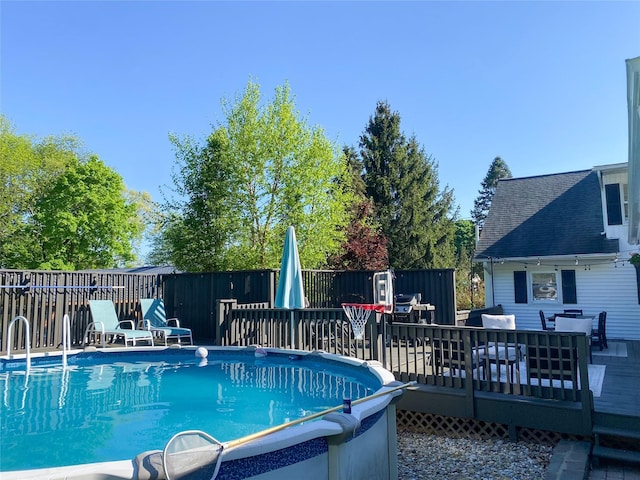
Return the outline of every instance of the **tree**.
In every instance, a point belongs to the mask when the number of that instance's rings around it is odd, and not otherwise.
[[[163,204],[163,224],[161,245],[167,247],[177,268],[196,271],[263,268],[279,267],[286,227],[295,226],[302,266],[306,268],[316,268],[325,265],[329,255],[334,254],[343,242],[353,197],[343,155],[325,136],[322,129],[308,126],[305,119],[299,117],[288,85],[276,88],[273,101],[261,106],[259,85],[249,81],[242,95],[233,101],[223,100],[224,123],[216,126],[203,146],[188,137],[181,139],[170,136],[176,152],[178,169],[173,178],[178,199],[170,199]]]
[[[491,205],[492,199],[499,180],[505,178],[511,178],[512,174],[507,164],[498,156],[493,160],[485,177],[481,184],[482,187],[479,191],[479,195],[474,202],[474,207],[471,212],[471,216],[475,223],[481,230]]]
[[[463,309],[468,309],[480,306],[484,303],[484,289],[482,281],[483,271],[483,266],[477,263],[473,263],[472,260],[475,250],[475,226],[471,220],[460,219],[455,222],[456,228],[455,236],[456,254],[456,300],[458,308]]]
[[[452,214],[453,194],[448,188],[440,192],[436,162],[424,152],[413,135],[408,141],[400,130],[400,116],[385,102],[378,102],[375,113],[360,140],[361,155],[365,169],[364,177],[367,195],[373,200],[376,217],[388,242],[390,265],[395,268],[435,268],[454,267],[454,225],[451,219]]]
[[[366,185],[363,180],[364,166],[362,161],[359,156],[358,152],[352,146],[344,146],[343,151],[348,170],[351,180],[351,187],[354,194],[358,199],[366,199]]]
[[[372,216],[373,205],[370,199],[362,198],[361,202],[354,204],[354,217],[346,231],[347,238],[342,247],[340,253],[331,257],[328,263],[329,268],[347,270],[386,270],[389,266],[387,240],[371,222],[375,221]]]
[[[140,238],[143,227],[138,214],[139,200],[131,201],[120,176],[93,155],[88,157],[81,153],[78,139],[69,136],[49,137],[39,141],[28,136],[17,135],[5,117],[0,117],[0,196],[2,203],[0,210],[0,267],[19,269],[68,269],[108,268],[125,265],[134,260],[134,244]]]
[[[381,232],[380,226],[375,217],[373,203],[366,195],[366,186],[362,178],[364,167],[357,151],[352,147],[344,146],[343,151],[347,167],[351,180],[351,187],[356,199],[351,210],[351,219],[349,224],[346,228],[346,238],[339,252],[330,257],[327,266],[334,269],[355,270],[381,270],[389,268],[389,263],[386,237]]]

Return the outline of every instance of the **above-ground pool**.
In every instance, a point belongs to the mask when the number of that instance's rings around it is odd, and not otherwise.
[[[217,348],[204,351],[206,358],[199,357],[195,348],[170,349],[125,349],[77,353],[68,357],[68,366],[63,368],[59,357],[34,357],[27,375],[24,361],[4,360],[0,365],[0,385],[3,395],[0,411],[0,470],[2,478],[54,478],[58,467],[71,467],[60,470],[59,478],[73,478],[73,472],[83,472],[78,478],[106,478],[91,475],[91,471],[114,474],[113,478],[136,478],[133,458],[143,452],[162,449],[174,434],[188,430],[201,430],[224,443],[340,406],[345,398],[355,401],[372,395],[394,380],[391,374],[377,365],[321,353],[245,348]],[[320,418],[224,452],[218,478],[248,478],[309,461],[330,463],[329,448],[345,429],[345,421]],[[391,394],[353,407],[357,423],[342,443],[351,443],[381,422],[386,407],[395,395]],[[389,437],[387,420],[383,419],[385,437]],[[394,424],[391,440],[396,441]],[[385,449],[396,448],[382,442]]]

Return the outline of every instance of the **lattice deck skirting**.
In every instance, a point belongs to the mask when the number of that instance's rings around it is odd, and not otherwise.
[[[398,409],[396,418],[398,431],[431,434],[457,438],[492,438],[509,439],[509,429],[507,425],[476,420],[444,416]],[[517,433],[518,441],[555,445],[562,439],[590,441],[589,438],[568,435],[555,432],[517,427]]]

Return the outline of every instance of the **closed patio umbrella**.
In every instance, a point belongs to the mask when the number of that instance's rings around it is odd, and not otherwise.
[[[279,279],[275,302],[275,308],[296,309],[305,307],[305,298],[302,274],[297,245],[294,227],[289,225],[286,234],[281,263]],[[293,348],[295,329],[293,311],[291,314],[291,340]]]

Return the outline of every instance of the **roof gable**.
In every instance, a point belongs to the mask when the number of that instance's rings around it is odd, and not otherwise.
[[[591,170],[532,177],[499,180],[476,250],[476,259],[489,258],[535,257],[611,253],[618,251],[618,240],[609,240],[601,233],[604,228],[600,187],[597,174]]]

